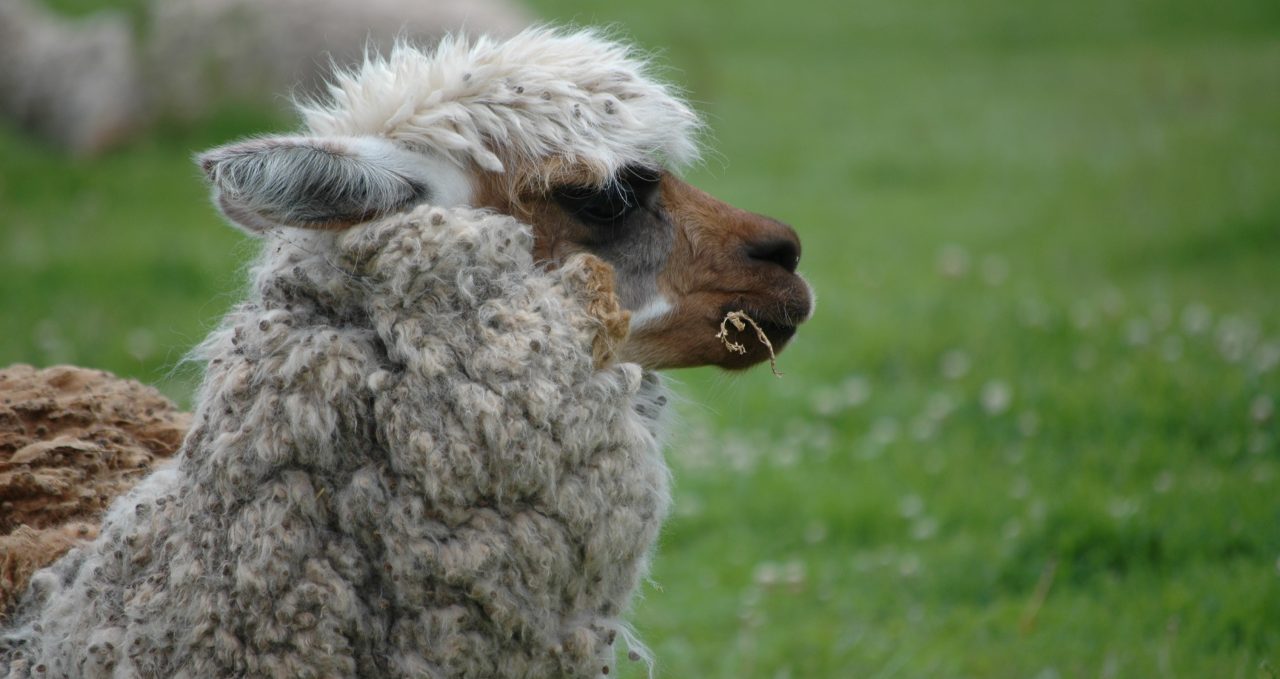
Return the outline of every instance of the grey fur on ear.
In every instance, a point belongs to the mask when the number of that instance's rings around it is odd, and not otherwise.
[[[261,233],[277,225],[314,229],[341,229],[422,203],[456,203],[461,169],[438,157],[405,149],[389,140],[376,137],[293,137],[261,137],[219,147],[198,155],[196,160],[212,184],[214,203],[229,221],[253,233]]]

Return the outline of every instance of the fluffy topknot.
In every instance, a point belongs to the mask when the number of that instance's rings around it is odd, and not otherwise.
[[[504,41],[460,36],[445,37],[431,52],[400,42],[386,55],[369,55],[358,69],[337,72],[330,85],[328,101],[303,102],[298,106],[310,131],[318,135],[376,135],[442,153],[463,165],[473,162],[485,170],[500,172],[536,167],[551,157],[583,166],[603,182],[627,165],[682,165],[697,159],[698,116],[671,86],[652,77],[650,63],[627,46],[590,29],[566,31],[537,26]]]

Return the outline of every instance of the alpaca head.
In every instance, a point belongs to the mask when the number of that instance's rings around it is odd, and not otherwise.
[[[592,31],[564,32],[533,28],[507,41],[447,39],[429,53],[401,44],[384,57],[370,57],[356,70],[335,74],[328,100],[300,105],[307,129],[299,135],[255,138],[207,151],[198,160],[213,184],[214,201],[228,220],[256,234],[280,227],[339,230],[419,204],[484,207],[513,216],[532,227],[535,259],[554,267],[578,251],[594,254],[613,267],[619,300],[631,313],[631,333],[621,350],[622,358],[653,368],[710,365],[740,369],[768,358],[767,348],[751,339],[745,354],[729,353],[715,336],[726,313],[742,309],[758,321],[776,349],[782,347],[811,312],[812,298],[808,285],[796,273],[801,247],[794,230],[781,222],[729,206],[679,179],[672,171],[696,158],[697,115],[667,86],[650,77],[647,64],[625,47]]]

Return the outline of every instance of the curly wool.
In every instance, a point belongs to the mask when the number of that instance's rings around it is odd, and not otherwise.
[[[588,169],[603,183],[628,164],[688,164],[699,155],[695,137],[700,125],[697,114],[669,86],[650,76],[651,65],[624,44],[609,40],[592,28],[566,32],[537,26],[504,40],[447,36],[429,53],[402,41],[386,57],[370,55],[358,69],[335,74],[327,100],[300,103],[300,111],[310,132],[317,135],[375,135],[448,155],[456,162],[498,172],[537,165],[548,157]]]
[[[529,229],[508,217],[471,210],[423,208],[338,234],[288,231],[274,233],[253,271],[253,292],[198,349],[208,363],[193,427],[175,467],[151,475],[110,510],[97,540],[38,574],[0,643],[0,674],[11,677],[212,677],[235,676],[594,677],[610,671],[616,635],[629,635],[619,618],[643,574],[668,502],[668,473],[656,441],[656,420],[666,399],[656,376],[630,363],[597,368],[591,350],[602,324],[587,310],[596,291],[581,257],[550,273],[533,266]]]

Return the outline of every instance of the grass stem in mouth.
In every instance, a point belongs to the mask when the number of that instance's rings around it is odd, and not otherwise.
[[[780,378],[784,375],[777,368],[776,355],[771,343],[758,323],[742,310],[727,312],[720,325],[720,331],[714,336],[722,342],[728,351],[740,354],[745,354],[747,350],[743,344],[728,339],[728,324],[732,324],[737,331],[744,331],[748,322],[755,330],[757,339],[768,349],[771,370],[774,376]]]

